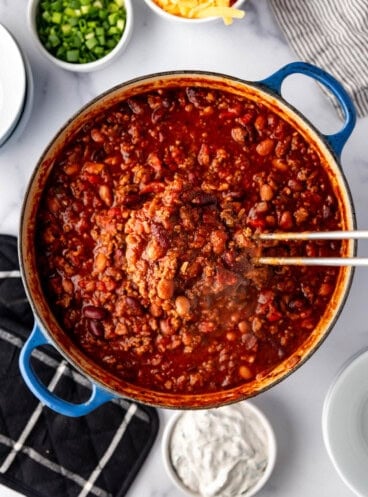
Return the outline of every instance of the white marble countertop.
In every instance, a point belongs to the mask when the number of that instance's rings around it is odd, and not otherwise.
[[[15,134],[0,150],[0,233],[17,234],[21,204],[26,185],[40,154],[62,124],[85,103],[101,92],[123,81],[137,76],[159,71],[175,69],[200,69],[220,72],[250,80],[257,80],[266,77],[283,65],[296,59],[279,29],[266,0],[249,0],[245,5],[246,17],[227,28],[221,22],[192,26],[170,23],[153,14],[141,0],[133,0],[135,20],[133,36],[126,50],[118,60],[108,67],[98,72],[80,75],[63,71],[54,66],[41,55],[32,44],[26,26],[26,0],[0,0],[0,21],[14,35],[30,62],[34,79],[34,101],[28,125],[21,134]],[[258,496],[289,497],[325,496],[348,497],[353,494],[341,480],[331,463],[323,443],[321,425],[322,406],[328,388],[343,364],[354,354],[368,345],[366,290],[368,279],[368,269],[356,269],[352,287],[346,305],[331,334],[307,363],[279,385],[253,399],[269,418],[274,427],[278,444],[278,456],[273,475]],[[341,162],[351,189],[359,228],[368,228],[368,118],[358,120],[356,127],[343,152]],[[325,96],[315,83],[302,76],[292,76],[284,86],[284,94],[324,132],[337,131],[342,124]],[[152,451],[128,493],[128,497],[136,496],[180,496],[180,492],[173,487],[164,469],[160,449],[162,430],[171,412],[160,410],[161,431]],[[0,486],[1,497],[12,497],[18,494]],[[358,251],[368,256],[368,246],[361,244]]]

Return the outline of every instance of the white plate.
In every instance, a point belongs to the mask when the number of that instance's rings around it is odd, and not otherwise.
[[[9,32],[0,23],[0,146],[6,141],[16,126],[22,113],[24,105],[26,93],[27,81],[26,72],[23,57],[16,42]]]
[[[347,486],[360,497],[368,497],[368,349],[353,357],[340,373],[327,394],[324,405],[322,419],[323,436],[327,451],[338,473]]]

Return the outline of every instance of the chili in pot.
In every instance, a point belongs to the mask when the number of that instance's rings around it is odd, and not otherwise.
[[[326,314],[341,269],[330,267],[269,267],[257,265],[254,259],[259,255],[300,256],[340,256],[343,247],[339,241],[279,242],[257,242],[254,235],[263,231],[339,230],[342,226],[342,216],[336,191],[319,150],[279,114],[263,103],[221,89],[189,85],[151,90],[116,103],[85,123],[58,153],[46,184],[36,218],[36,258],[45,296],[62,328],[88,357],[123,380],[159,392],[194,394],[209,393],[232,388],[261,377],[293,354],[307,339]]]
[[[338,158],[355,125],[355,112],[348,94],[334,78],[315,66],[299,62],[285,66],[263,81],[248,82],[220,74],[189,71],[154,74],[120,84],[91,101],[64,125],[42,154],[28,186],[23,205],[19,240],[20,262],[23,282],[35,315],[35,326],[19,355],[20,370],[28,387],[44,405],[65,416],[82,416],[117,396],[152,405],[176,409],[216,407],[252,397],[280,382],[310,357],[331,331],[347,297],[353,273],[351,267],[329,268],[260,266],[257,262],[259,255],[330,255],[353,256],[357,247],[353,240],[278,243],[259,241],[259,233],[289,230],[355,229],[354,211],[349,189]],[[281,97],[281,86],[286,77],[297,72],[312,77],[331,90],[345,116],[341,131],[331,135],[323,135]],[[90,398],[84,402],[72,405],[43,386],[32,366],[32,351],[43,344],[53,344],[68,362],[93,383]]]

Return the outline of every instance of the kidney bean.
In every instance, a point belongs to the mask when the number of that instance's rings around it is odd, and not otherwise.
[[[243,343],[247,351],[254,349],[256,346],[258,342],[258,340],[256,336],[253,333],[249,332],[247,330],[242,334],[241,338],[241,342]]]
[[[105,141],[105,137],[104,136],[99,129],[95,128],[94,127],[91,131],[91,137],[94,142],[98,143],[102,143]]]
[[[145,251],[145,255],[147,259],[151,261],[155,261],[161,257],[165,254],[165,250],[163,246],[156,240],[158,239],[152,239],[148,244]]]
[[[245,380],[249,380],[254,376],[252,372],[252,371],[248,365],[247,365],[244,364],[240,366],[238,371],[241,378]]]
[[[158,305],[154,303],[150,305],[150,314],[155,317],[160,317],[163,313],[163,312],[162,308]]]
[[[231,129],[231,136],[235,142],[239,143],[239,144],[243,145],[244,143],[245,136],[244,129],[239,127],[238,127]]]
[[[272,188],[269,184],[265,183],[267,184],[262,184],[260,188],[260,196],[262,201],[268,201],[272,200],[273,196],[274,196],[274,192]]]
[[[272,139],[268,138],[259,143],[256,147],[256,150],[259,155],[264,156],[270,155],[274,148],[274,142]]]
[[[266,126],[266,119],[264,115],[262,114],[260,115],[258,115],[254,123],[255,128],[258,132],[261,135]]]
[[[151,227],[151,231],[157,242],[165,251],[169,248],[170,244],[169,235],[168,231],[160,224],[158,223],[152,223]]]
[[[89,330],[96,338],[100,338],[104,337],[104,328],[101,322],[101,321],[96,320],[92,319],[89,319],[88,322],[88,326]]]
[[[109,208],[112,205],[113,201],[113,195],[111,189],[108,185],[101,185],[99,188],[99,195],[101,199]]]
[[[262,326],[262,322],[260,318],[256,317],[255,316],[252,320],[252,331],[256,333],[261,330]]]
[[[285,211],[281,213],[281,214],[279,222],[279,226],[284,230],[288,230],[292,228],[293,226],[293,218],[290,212],[291,211]]]
[[[107,256],[103,253],[99,252],[101,253],[98,253],[95,259],[94,266],[95,271],[98,273],[100,273],[104,271],[107,265],[108,261],[108,260]]]
[[[144,201],[145,197],[144,195],[141,195],[137,193],[127,193],[121,198],[121,202],[123,206],[130,208],[136,208]]]
[[[130,296],[125,297],[125,301],[129,309],[133,311],[138,314],[141,314],[143,311],[144,310],[141,304],[138,299]]]
[[[61,205],[57,197],[48,197],[46,201],[47,205],[47,208],[53,213],[57,213],[60,209]]]
[[[63,278],[62,282],[62,286],[65,292],[69,294],[73,294],[74,290],[74,286],[73,281],[67,278]]]
[[[255,206],[255,210],[258,214],[262,214],[266,213],[269,209],[269,205],[267,202],[263,201],[262,202],[258,202]]]
[[[106,316],[106,312],[104,308],[90,305],[86,305],[88,306],[83,307],[83,315],[87,318],[94,320],[103,320]]]
[[[291,140],[289,136],[287,136],[282,140],[278,141],[275,147],[275,153],[276,157],[281,158],[285,156],[288,152],[290,148],[290,142]]]
[[[301,297],[300,298],[296,298],[289,301],[288,305],[290,309],[294,312],[300,312],[305,309],[308,305],[308,301],[305,299]]]
[[[143,101],[141,101],[137,98],[129,98],[127,101],[128,104],[132,112],[137,115],[142,115],[144,112],[144,106]]]
[[[200,191],[201,192],[196,192],[191,200],[191,203],[195,205],[202,206],[208,205],[215,204],[217,203],[217,199],[216,195]]]
[[[80,167],[78,164],[74,163],[75,164],[69,164],[64,167],[64,172],[69,176],[70,176],[74,175],[78,173],[80,169]]]
[[[174,281],[170,279],[163,278],[158,282],[157,287],[157,294],[160,298],[164,300],[169,299],[171,298],[174,292]]]
[[[286,162],[284,160],[280,159],[273,159],[272,162],[273,167],[279,171],[283,172],[287,172],[288,170],[288,166]]]
[[[176,310],[180,316],[185,316],[189,314],[190,308],[190,302],[188,298],[184,296],[178,296],[175,300],[175,304]]]
[[[238,323],[238,327],[241,333],[243,334],[249,331],[250,327],[249,322],[245,321],[241,321]]]
[[[168,336],[173,335],[175,330],[174,329],[171,325],[169,320],[167,319],[163,319],[165,320],[160,320],[160,329],[163,334],[163,335]]]
[[[209,102],[208,95],[208,91],[203,89],[191,87],[188,87],[186,90],[187,97],[189,101],[190,102],[197,108],[203,108],[207,106]]]

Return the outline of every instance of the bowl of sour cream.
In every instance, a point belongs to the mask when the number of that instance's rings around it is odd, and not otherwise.
[[[178,412],[170,418],[163,435],[162,446],[164,465],[174,484],[186,494],[195,497],[250,497],[259,491],[269,478],[274,468],[276,457],[276,440],[272,426],[263,413],[251,403],[245,402],[213,409]]]

